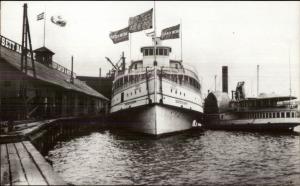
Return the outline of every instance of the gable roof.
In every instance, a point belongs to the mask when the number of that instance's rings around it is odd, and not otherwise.
[[[85,83],[75,78],[74,79],[74,84],[70,83],[70,76],[64,73],[54,69],[48,67],[40,63],[35,61],[35,64],[36,78],[42,81],[44,81],[61,87],[66,89],[75,91],[80,92],[87,95],[103,99],[108,101],[109,99],[90,87]],[[17,52],[8,49],[2,46],[0,46],[1,54],[1,58],[9,64],[19,70],[21,69],[21,55]],[[28,70],[27,76],[32,77],[33,77],[33,72],[30,70]],[[28,58],[29,63],[28,63],[30,68],[31,66],[30,58]]]

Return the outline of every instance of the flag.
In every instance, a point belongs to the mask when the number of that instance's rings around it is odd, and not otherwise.
[[[124,28],[120,30],[112,32],[111,31],[109,35],[114,44],[124,41],[130,40],[129,39],[129,34],[128,27]]]
[[[180,24],[167,28],[166,28],[161,31],[161,35],[160,37],[162,40],[173,39],[179,38],[180,28]]]
[[[51,22],[59,26],[64,27],[66,25],[66,21],[60,16],[51,16]]]
[[[134,17],[130,17],[129,20],[129,32],[131,33],[140,31],[153,28],[152,27],[152,22],[153,8],[141,14]]]
[[[37,21],[40,20],[44,19],[44,12],[43,12],[37,15]]]
[[[149,37],[154,37],[154,31],[148,33],[146,33],[146,36]]]

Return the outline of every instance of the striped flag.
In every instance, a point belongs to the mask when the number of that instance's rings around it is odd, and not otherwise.
[[[180,24],[167,28],[163,29],[161,32],[161,40],[174,39],[179,38],[180,30]]]
[[[37,21],[44,19],[44,13],[46,12],[43,12],[37,15]]]

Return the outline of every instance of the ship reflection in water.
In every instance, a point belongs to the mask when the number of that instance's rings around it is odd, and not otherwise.
[[[300,185],[300,135],[290,134],[251,133],[243,132],[209,131],[199,132],[187,132],[175,135],[160,138],[140,136],[132,134],[104,130],[60,142],[53,149],[49,151],[48,156],[53,163],[53,167],[62,177],[66,181],[72,184],[80,185],[85,184],[99,184],[103,185],[110,184],[148,184],[152,185],[171,184],[179,185],[184,184],[212,185],[225,184],[244,185],[248,184],[269,185]]]

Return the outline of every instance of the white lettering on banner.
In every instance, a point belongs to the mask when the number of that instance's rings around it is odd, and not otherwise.
[[[14,42],[8,39],[3,36],[0,35],[1,45],[6,48],[21,54],[22,52],[22,46],[17,43]],[[26,55],[29,57],[31,57],[31,54],[29,53]]]

